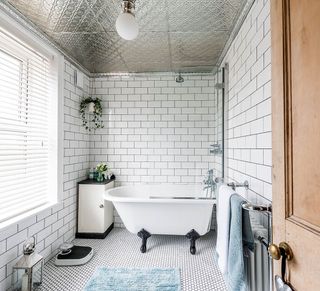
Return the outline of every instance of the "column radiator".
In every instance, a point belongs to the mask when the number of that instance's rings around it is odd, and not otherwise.
[[[268,234],[267,230],[261,226],[256,229],[253,226],[253,230],[255,241],[255,247],[253,252],[249,251],[245,255],[245,261],[244,259],[245,266],[247,286],[248,291],[268,291],[272,290],[270,282],[271,282],[272,269],[271,260],[268,255],[267,248],[258,238],[261,237],[267,238]]]

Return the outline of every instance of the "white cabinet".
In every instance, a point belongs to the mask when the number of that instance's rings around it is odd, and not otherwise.
[[[106,190],[114,187],[114,180],[107,180],[103,182],[97,182],[94,180],[86,180],[79,183],[78,208],[78,227],[76,237],[83,238],[103,238],[110,232],[113,227],[113,205],[111,202],[104,200],[104,195]]]

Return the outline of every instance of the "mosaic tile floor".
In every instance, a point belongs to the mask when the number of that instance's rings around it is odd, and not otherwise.
[[[150,267],[179,268],[180,270],[182,291],[204,291],[227,290],[222,275],[213,259],[214,236],[214,232],[211,232],[197,240],[197,254],[193,256],[189,252],[189,241],[182,236],[152,236],[148,241],[148,248],[147,253],[141,254],[139,249],[141,241],[136,235],[129,233],[126,229],[116,228],[103,240],[85,239],[77,239],[73,242],[78,245],[85,245],[93,247],[94,251],[94,256],[90,262],[83,266],[69,267],[56,267],[53,263],[53,258],[45,265],[44,280],[41,290],[77,291],[83,288],[97,266],[120,267],[141,267],[146,268]]]

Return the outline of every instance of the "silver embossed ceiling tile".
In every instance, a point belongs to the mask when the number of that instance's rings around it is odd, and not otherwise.
[[[135,0],[135,14],[140,30],[138,37],[131,41],[125,41],[118,35],[115,29],[115,22],[121,10],[121,0],[5,0],[7,5],[17,10],[38,27],[52,40],[65,51],[91,72],[95,73],[177,71],[186,72],[209,72],[213,70],[225,46],[239,16],[247,0]]]

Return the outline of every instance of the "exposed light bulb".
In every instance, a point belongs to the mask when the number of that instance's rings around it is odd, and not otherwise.
[[[137,22],[133,14],[129,12],[122,12],[118,17],[116,21],[116,29],[118,33],[123,39],[128,40],[132,40],[136,38],[138,36],[139,32],[139,27]]]

